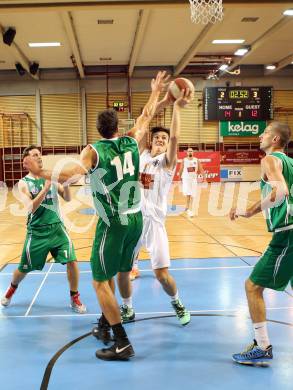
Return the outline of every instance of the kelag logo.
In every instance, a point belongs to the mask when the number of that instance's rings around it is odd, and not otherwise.
[[[259,133],[259,125],[257,124],[252,124],[248,123],[240,122],[240,124],[234,124],[231,122],[229,122],[228,125],[228,131],[232,133],[244,132],[248,132],[253,134],[254,135],[260,134]]]
[[[223,136],[258,136],[263,133],[264,130],[266,126],[266,122],[264,121],[250,121],[244,122],[244,121],[222,122],[221,120],[220,125],[220,135]]]

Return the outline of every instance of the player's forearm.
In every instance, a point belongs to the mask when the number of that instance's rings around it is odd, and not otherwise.
[[[33,213],[34,213],[39,207],[45,198],[49,190],[50,189],[43,188],[39,193],[31,202],[31,210],[28,210]]]
[[[252,216],[262,211],[266,211],[267,209],[276,207],[280,205],[284,200],[286,195],[286,192],[281,189],[277,189],[276,186],[265,198],[255,203],[255,204],[248,208],[247,212],[247,216],[251,217]]]
[[[251,217],[257,214],[262,211],[262,207],[261,203],[263,202],[259,201],[258,201],[247,209],[246,214],[245,216],[250,217]]]
[[[155,111],[155,115],[156,115],[163,110],[168,107],[170,103],[169,102],[165,97],[164,99],[161,99],[163,100],[157,102]]]
[[[171,124],[170,129],[170,140],[174,139],[175,138],[178,140],[180,136],[181,128],[180,119],[181,121],[181,110],[179,106],[175,104],[174,105]]]
[[[62,195],[61,195],[63,199],[67,202],[69,202],[71,199],[71,194],[70,189],[68,185],[63,184],[63,191]]]
[[[59,172],[58,172],[47,170],[42,169],[38,175],[43,178],[51,181],[60,183],[62,184],[66,182],[70,183],[74,183],[78,181],[86,172],[84,169],[84,173],[78,172],[79,169],[77,170],[74,166],[74,168],[67,169],[63,169]],[[78,168],[80,168],[79,164]]]

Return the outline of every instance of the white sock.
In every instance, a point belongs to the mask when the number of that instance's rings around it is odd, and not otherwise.
[[[171,296],[171,301],[174,301],[179,300],[179,295],[178,290],[177,290],[175,295],[173,296]]]
[[[264,350],[270,345],[270,341],[268,335],[267,326],[267,322],[262,322],[258,323],[254,323],[253,325],[255,334],[255,338],[259,347]]]
[[[132,297],[128,297],[130,298],[122,298],[123,305],[126,305],[130,308],[132,308]]]

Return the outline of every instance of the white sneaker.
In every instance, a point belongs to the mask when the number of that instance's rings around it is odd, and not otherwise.
[[[81,302],[79,298],[80,294],[79,293],[74,295],[71,298],[71,303],[70,305],[73,311],[79,314],[83,314],[86,313],[87,310],[85,305]]]
[[[10,302],[11,302],[11,298],[6,298],[5,296],[3,297],[2,297],[1,301],[1,305],[6,307],[9,306]]]
[[[188,217],[194,217],[194,213],[190,210],[187,210],[187,213]]]
[[[6,307],[9,306],[9,305],[14,294],[16,290],[17,289],[11,286],[7,289],[7,290],[5,294],[2,298],[1,301],[1,305]]]

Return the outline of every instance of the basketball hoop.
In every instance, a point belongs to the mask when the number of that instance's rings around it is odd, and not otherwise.
[[[190,4],[191,14],[191,19],[193,23],[197,24],[201,23],[202,24],[215,23],[219,21],[222,21],[223,17],[223,11],[222,0],[189,0]]]

